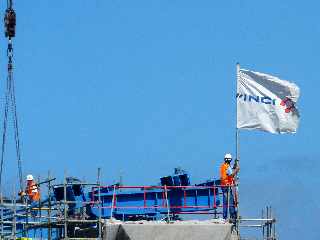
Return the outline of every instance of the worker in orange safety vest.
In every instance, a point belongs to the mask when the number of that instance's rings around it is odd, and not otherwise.
[[[230,153],[226,153],[224,157],[224,162],[221,166],[220,169],[220,173],[221,187],[223,195],[223,218],[227,220],[228,214],[228,209],[229,207],[230,214],[230,218],[232,219],[236,219],[237,214],[236,212],[234,194],[232,188],[234,184],[234,179],[240,169],[238,165],[232,169],[230,165],[232,160],[232,156]]]
[[[40,190],[38,185],[34,180],[33,176],[30,174],[28,175],[27,176],[27,184],[26,189],[24,195],[27,195],[29,199],[31,202],[35,201],[39,201],[40,199]]]

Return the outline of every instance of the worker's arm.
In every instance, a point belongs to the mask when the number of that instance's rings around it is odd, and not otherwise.
[[[234,177],[236,176],[240,169],[239,164],[239,160],[237,159],[235,159],[235,162],[232,169],[233,169],[233,172],[231,176]]]
[[[235,177],[239,171],[240,170],[239,166],[235,164],[232,169],[230,166],[228,167],[226,172],[228,176]]]

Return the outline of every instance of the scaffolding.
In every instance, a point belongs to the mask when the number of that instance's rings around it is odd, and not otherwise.
[[[31,202],[25,197],[17,200],[15,194],[9,199],[6,198],[1,195],[0,211],[1,215],[0,223],[1,235],[1,239],[47,239],[51,240],[56,239],[102,239],[102,226],[103,222],[101,216],[95,219],[88,219],[84,210],[80,213],[71,215],[68,212],[68,207],[71,204],[79,204],[80,201],[70,201],[67,197],[67,190],[72,184],[67,181],[67,177],[64,178],[63,184],[54,184],[55,178],[48,177],[45,181],[41,182],[37,185],[42,188],[47,188],[47,198],[40,200],[37,202]],[[58,201],[53,197],[54,188],[58,187],[63,187],[63,199]],[[81,182],[80,185],[90,187],[98,187],[100,184],[100,168],[99,170],[97,183],[87,183]],[[86,230],[94,229],[93,233],[89,233],[85,234],[93,237],[78,237],[77,230],[87,231]],[[85,205],[94,203],[91,201],[81,201],[81,204]],[[100,204],[96,200],[94,204]]]
[[[55,184],[56,179],[49,176],[44,181],[37,183],[42,190],[47,189],[47,197],[37,202],[31,202],[26,199],[16,199],[14,190],[11,198],[6,198],[1,195],[0,211],[1,215],[0,225],[1,235],[1,239],[47,239],[51,240],[58,239],[103,239],[103,228],[106,218],[113,219],[116,212],[122,209],[131,209],[135,208],[144,209],[164,209],[162,214],[166,216],[165,221],[171,223],[176,220],[174,212],[179,208],[184,209],[178,214],[206,214],[212,219],[221,219],[222,211],[217,211],[218,208],[222,209],[224,204],[217,204],[216,200],[219,193],[215,193],[215,187],[209,186],[207,190],[215,194],[209,199],[208,206],[193,206],[187,205],[186,197],[188,189],[193,188],[203,192],[204,186],[121,186],[116,184],[109,186],[102,186],[100,176],[102,172],[98,168],[97,181],[93,183],[84,182],[65,176],[62,184]],[[262,212],[261,218],[243,218],[239,217],[234,224],[234,231],[236,231],[239,239],[243,240],[248,239],[240,235],[241,229],[258,229],[261,233],[260,237],[254,239],[271,240],[276,240],[275,224],[276,222],[271,207],[267,207]],[[125,188],[130,189],[138,188],[141,192],[143,198],[140,205],[132,206],[125,206],[117,203],[118,195],[125,194]],[[151,206],[148,201],[148,190],[162,190],[160,194],[164,196],[162,203],[156,206]],[[180,188],[184,200],[182,206],[170,205],[169,197],[172,196],[169,191],[175,191]],[[90,190],[86,193],[92,196],[86,199],[79,197],[72,199],[69,197],[71,188],[75,190],[80,186]],[[112,197],[112,201],[106,203],[105,194],[102,192],[109,188]],[[88,212],[87,207],[95,210],[96,215],[93,218]],[[199,207],[212,208],[216,211],[200,211]],[[106,209],[112,213],[108,216],[104,215]],[[196,207],[199,211],[186,211]]]
[[[271,206],[267,206],[262,211],[262,213],[261,218],[241,218],[238,220],[239,224],[239,228],[249,228],[260,229],[261,235],[260,239],[265,240],[275,240],[277,239],[276,234],[276,220],[274,214],[273,214]],[[246,240],[249,238],[241,238],[241,240]]]

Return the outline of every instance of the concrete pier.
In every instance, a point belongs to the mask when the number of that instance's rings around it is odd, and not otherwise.
[[[227,223],[221,223],[206,221],[189,221],[169,223],[161,222],[124,222],[120,222],[107,222],[104,226],[104,240],[237,240],[238,236],[232,232],[232,225]]]

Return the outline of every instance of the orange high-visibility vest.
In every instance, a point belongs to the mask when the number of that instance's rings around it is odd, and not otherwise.
[[[39,201],[40,197],[40,190],[38,186],[35,184],[37,183],[33,181],[29,183],[28,184],[26,188],[26,192],[28,196],[31,201]]]
[[[225,163],[223,163],[220,168],[220,173],[221,185],[232,185],[233,183],[233,178],[232,176],[228,176],[227,174],[227,170],[229,166],[229,164]]]

